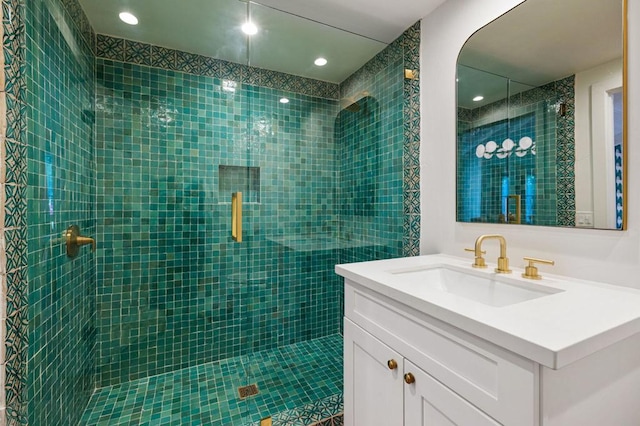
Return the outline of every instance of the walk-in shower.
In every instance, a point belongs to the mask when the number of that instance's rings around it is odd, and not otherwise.
[[[343,289],[334,264],[417,254],[417,80],[405,80],[404,68],[417,69],[417,25],[388,45],[252,3],[248,12],[260,31],[250,38],[239,30],[246,17],[247,4],[231,0],[174,2],[172,11],[160,11],[158,1],[138,2],[138,27],[117,23],[118,2],[38,0],[27,3],[18,15],[30,30],[26,34],[25,82],[29,99],[26,127],[30,148],[25,157],[28,168],[28,342],[25,411],[8,414],[34,425],[203,424],[304,424],[340,424],[342,399],[342,341]],[[60,236],[71,226],[97,242],[95,253],[83,245],[74,258],[66,256]],[[312,63],[316,55],[327,56],[326,72]],[[196,30],[196,22],[210,22],[212,26]],[[191,17],[189,32],[180,20]],[[165,15],[175,22],[162,26]]]

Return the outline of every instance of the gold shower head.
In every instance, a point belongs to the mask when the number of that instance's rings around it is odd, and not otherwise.
[[[350,112],[356,112],[360,111],[361,107],[359,101],[365,97],[369,96],[369,92],[365,91],[360,92],[351,97],[345,97],[340,100],[341,108]]]
[[[356,101],[351,102],[351,100],[349,99],[343,99],[344,102],[341,102],[342,106],[342,109],[351,112],[357,112],[361,109],[360,104]]]

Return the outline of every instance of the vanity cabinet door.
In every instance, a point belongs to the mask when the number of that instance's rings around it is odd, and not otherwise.
[[[403,376],[402,372],[403,362],[403,357],[350,321],[345,318],[344,335],[344,410],[345,426],[399,426],[403,424]]]
[[[499,426],[500,424],[436,380],[431,376],[417,367],[405,358],[404,365],[404,372],[412,374],[413,383],[405,384],[404,398],[405,402],[405,426]]]

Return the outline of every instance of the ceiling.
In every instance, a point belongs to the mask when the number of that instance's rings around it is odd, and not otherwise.
[[[458,63],[494,74],[486,75],[472,69],[459,69],[458,80],[459,105],[473,108],[505,98],[506,82],[495,75],[508,77],[513,80],[532,86],[539,86],[580,72],[622,57],[622,0],[567,0],[528,0],[478,31],[465,44],[458,59]],[[479,94],[485,95],[483,102],[473,103],[470,99]]]
[[[253,66],[336,83],[343,81],[414,23],[446,0],[396,0],[392,2],[384,0],[264,0],[260,4],[250,3],[251,19],[261,30],[248,41],[239,28],[247,18],[247,4],[238,0],[79,0],[94,29],[98,33],[180,50]],[[126,10],[137,16],[140,23],[134,27],[119,21],[118,14]],[[324,68],[313,65],[314,59],[320,56],[327,58],[329,62]]]
[[[446,0],[338,0],[258,0],[261,4],[317,21],[380,41],[389,44],[399,36],[410,26],[427,15]]]

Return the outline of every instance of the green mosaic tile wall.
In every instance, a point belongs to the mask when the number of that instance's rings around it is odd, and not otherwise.
[[[7,310],[7,412],[9,424],[27,424],[27,407],[23,400],[28,378],[29,420],[32,424],[75,424],[73,417],[79,415],[92,386],[86,386],[95,332],[92,327],[92,292],[83,287],[94,275],[89,253],[84,252],[81,258],[61,265],[62,251],[56,249],[60,233],[59,224],[67,220],[78,220],[86,233],[91,234],[97,229],[91,209],[96,192],[78,180],[80,176],[96,181],[90,169],[86,167],[86,143],[92,144],[90,126],[93,120],[90,108],[78,108],[78,100],[91,96],[91,73],[84,73],[91,63],[86,54],[92,50],[98,52],[95,35],[76,0],[36,0],[32,2],[3,0],[3,9],[11,19],[3,19],[6,66],[8,111],[7,150],[6,220],[8,305]],[[333,265],[349,247],[332,235],[337,220],[330,219],[331,226],[319,234],[274,236],[257,251],[261,262],[274,258],[279,258],[281,284],[267,284],[268,273],[255,275],[245,281],[250,288],[234,285],[216,299],[212,315],[205,313],[209,321],[232,319],[263,306],[265,287],[286,294],[303,295],[304,302],[283,297],[276,307],[263,309],[260,315],[222,332],[234,335],[232,347],[222,350],[233,352],[248,342],[264,342],[268,337],[261,326],[267,318],[279,316],[287,328],[282,342],[290,341],[319,323],[335,330],[335,321],[340,321],[342,284],[334,280]],[[418,82],[404,80],[404,203],[405,215],[402,239],[405,252],[414,255],[419,249],[419,216],[416,208],[417,196],[407,197],[407,190],[418,195],[416,166],[419,141]],[[122,267],[121,277],[136,276],[143,267],[164,267],[185,252],[184,245],[161,253],[142,267],[138,262],[116,264],[116,270]],[[399,40],[405,51],[405,60],[417,65],[419,26],[415,25]],[[201,219],[199,214],[172,215],[160,244],[173,237],[173,229]],[[169,323],[180,334],[188,322],[190,312],[179,311],[175,322],[158,319],[157,329],[166,330]],[[27,176],[32,203],[29,207],[29,280],[36,279],[27,291],[26,198]],[[230,257],[224,243],[214,249],[236,263],[221,268],[248,267],[250,255]],[[172,105],[160,105],[154,118],[159,126],[171,124]],[[157,294],[153,302],[171,300],[187,293],[179,285]],[[189,273],[189,279],[197,278],[199,295],[206,294],[203,285],[210,273],[207,266]],[[351,81],[368,78],[385,58],[378,57],[357,73]],[[292,87],[296,93],[329,90],[335,100],[335,88],[311,81],[306,88]],[[114,311],[131,319],[136,308],[125,299]],[[123,238],[114,246],[138,249],[133,237],[123,233]],[[331,308],[323,311],[313,307],[313,298],[327,299]],[[247,134],[269,132],[260,118]],[[198,326],[188,342],[202,342],[203,328]],[[311,204],[307,199],[295,203],[297,209],[307,213]],[[26,20],[30,26],[30,56],[26,58]],[[317,277],[309,273],[318,264],[329,264]],[[188,271],[173,264],[175,270],[167,269],[167,277]],[[146,311],[138,323],[144,327],[152,322]],[[77,206],[69,203],[69,192],[79,193]],[[41,74],[53,71],[53,84],[41,79]],[[124,209],[122,217],[103,217],[104,223],[129,217]],[[243,298],[238,308],[228,301],[241,294]],[[75,68],[60,68],[60,63],[76,60]],[[27,343],[35,342],[29,349],[29,378],[25,377],[27,368]],[[67,29],[56,34],[56,22],[66,23]],[[317,210],[325,217],[329,209],[322,202]],[[50,221],[50,198],[55,209],[53,227]],[[104,301],[112,302],[111,290],[106,287]],[[188,352],[181,344],[172,348],[184,355]],[[143,362],[159,360],[142,352]],[[161,183],[157,196],[166,197],[167,192]],[[45,3],[56,19],[42,13]],[[192,304],[196,311],[211,299]],[[136,330],[129,329],[128,339],[137,339]],[[27,116],[29,116],[29,150],[27,154]],[[306,231],[312,228],[308,219],[300,228]],[[43,99],[58,107],[54,110],[43,105]],[[282,173],[304,170],[293,165]],[[197,263],[204,266],[203,257],[198,250]],[[78,279],[65,282],[71,275],[72,268]],[[176,333],[168,333],[162,343],[172,339]],[[282,193],[289,194],[291,188],[285,183]],[[72,46],[70,55],[61,38]],[[27,80],[31,88],[28,99],[25,88]],[[59,91],[55,98],[47,97],[50,91]],[[166,187],[172,186],[172,177],[167,176]],[[285,219],[278,229],[289,229]],[[239,282],[238,277],[229,275],[230,282]],[[43,173],[54,179],[40,180]],[[276,214],[274,222],[287,216]],[[150,324],[149,329],[154,334],[157,328]],[[233,155],[244,151],[240,145]],[[39,399],[47,391],[49,399]],[[27,110],[27,99],[34,103]],[[30,16],[24,12],[28,2]],[[166,310],[167,317],[176,311]],[[313,325],[304,320],[312,317]],[[49,44],[40,39],[46,35]]]
[[[97,123],[98,145],[98,235],[106,246],[98,262],[99,285],[98,298],[99,383],[106,385],[329,334],[340,329],[343,303],[341,281],[333,272],[333,264],[402,255],[403,244],[403,49],[399,42],[377,57],[376,69],[351,83],[368,87],[376,98],[362,101],[359,112],[340,111],[338,102],[226,80],[102,59],[98,59]],[[245,188],[258,177],[259,194],[246,198],[244,243],[232,243],[230,236],[230,192]],[[220,171],[237,170],[247,166],[245,180],[233,177],[221,180]],[[359,162],[348,156],[355,143],[360,147]],[[285,105],[276,102],[284,95],[292,101]],[[236,180],[238,188],[226,188]]]
[[[341,280],[332,272],[340,251],[333,241],[340,234],[336,206],[336,147],[333,134],[338,102],[238,83],[232,92],[221,79],[99,59],[97,66],[97,103],[98,237],[102,244],[98,261],[98,384],[107,385],[330,334],[340,330]],[[233,188],[221,193],[220,166],[259,168],[259,202],[244,203],[244,241],[240,244],[231,241],[230,199]],[[285,94],[291,101],[285,105],[278,102]],[[236,179],[241,187],[247,181]]]
[[[64,230],[71,224],[79,225],[84,235],[95,236],[95,180],[93,110],[94,63],[90,45],[86,43],[71,17],[60,2],[52,0],[26,1],[26,49],[28,169],[27,173],[28,273],[28,315],[29,337],[27,377],[28,423],[34,425],[67,425],[76,424],[95,387],[95,257],[86,246],[77,258],[69,259],[60,240]]]
[[[458,220],[468,221],[476,219],[470,217],[473,194],[478,191],[482,192],[482,198],[479,221],[496,221],[501,209],[501,181],[504,176],[510,176],[510,192],[522,195],[523,223],[546,226],[573,226],[575,222],[575,176],[574,171],[575,143],[573,138],[574,104],[573,76],[509,97],[509,107],[504,100],[472,110],[460,108],[458,116],[458,140],[467,142],[458,144],[458,166],[467,172],[458,175]],[[482,133],[489,127],[503,122],[513,124],[525,116],[534,116],[534,126],[528,132],[535,136],[537,155],[520,158],[513,156],[506,159],[477,159],[475,149],[479,142],[474,138],[467,137],[469,132]],[[531,216],[527,220],[525,212],[525,180],[528,175],[535,175],[536,193]],[[472,168],[483,165],[481,175],[482,187],[480,188],[468,179]],[[566,115],[558,115],[556,108],[561,103],[566,104]],[[511,136],[517,144],[521,130],[514,129]]]

